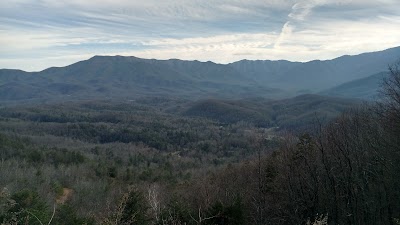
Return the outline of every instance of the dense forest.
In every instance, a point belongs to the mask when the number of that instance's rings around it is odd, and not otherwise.
[[[211,100],[192,102],[185,100],[159,97],[143,98],[127,102],[106,100],[6,106],[0,108],[0,224],[139,224],[283,224],[400,224],[400,181],[398,177],[400,170],[400,67],[393,66],[381,89],[381,98],[375,103],[357,104],[307,95],[283,101],[256,100],[228,101]]]

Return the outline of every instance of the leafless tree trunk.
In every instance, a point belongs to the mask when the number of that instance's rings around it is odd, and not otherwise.
[[[148,189],[148,193],[147,197],[148,203],[149,201],[150,208],[156,221],[159,221],[160,217],[161,209],[161,202],[160,189],[159,185],[155,184],[151,184]]]

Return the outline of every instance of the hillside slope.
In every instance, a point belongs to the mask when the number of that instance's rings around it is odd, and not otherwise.
[[[382,72],[369,76],[365,78],[359,79],[342,84],[330,89],[321,92],[322,95],[336,96],[341,97],[356,98],[368,100],[372,100],[376,99],[379,93],[378,92],[382,83],[384,78],[388,76],[388,72]]]
[[[185,116],[206,118],[217,121],[221,123],[235,123],[241,121],[253,123],[257,126],[266,127],[277,126],[287,128],[298,128],[312,124],[317,119],[325,122],[337,117],[340,113],[353,107],[360,103],[358,100],[307,94],[291,98],[280,100],[271,100],[259,98],[236,100],[221,100],[213,99],[203,100],[192,103],[188,103],[182,110],[181,114]]]

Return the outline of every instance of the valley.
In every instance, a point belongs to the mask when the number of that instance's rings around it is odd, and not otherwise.
[[[0,221],[3,224],[44,224],[163,224],[306,224],[328,220],[335,224],[388,224],[399,218],[398,189],[398,113],[399,73],[394,66],[390,72],[387,67],[400,58],[400,47],[384,51],[304,63],[284,61],[254,61],[244,60],[229,64],[178,60],[160,60],[118,56],[97,56],[65,67],[51,68],[38,72],[4,69],[0,70]]]

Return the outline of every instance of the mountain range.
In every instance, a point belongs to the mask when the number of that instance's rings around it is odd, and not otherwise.
[[[189,61],[174,59],[166,60],[144,59],[134,57],[114,56],[95,56],[87,60],[81,61],[65,67],[52,67],[39,72],[27,72],[19,70],[0,69],[0,102],[4,103],[17,102],[43,102],[57,100],[96,99],[111,99],[115,98],[130,99],[146,96],[164,96],[192,99],[217,98],[230,99],[260,97],[272,99],[283,98],[308,93],[354,98],[369,99],[374,96],[382,77],[384,77],[389,65],[400,59],[400,46],[378,52],[366,53],[353,56],[343,56],[335,59],[322,61],[318,60],[303,63],[299,62],[259,60],[252,61],[244,60],[228,64],[219,64],[211,62]]]

